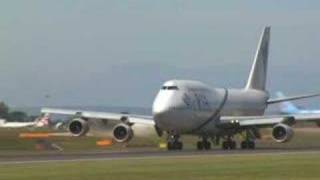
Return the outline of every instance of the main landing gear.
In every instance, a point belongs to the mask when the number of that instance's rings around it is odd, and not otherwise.
[[[227,141],[223,141],[222,145],[222,149],[226,150],[229,149],[231,150],[236,149],[236,142],[232,140],[225,140]],[[242,141],[241,144],[241,149],[255,149],[255,142],[251,140],[244,140],[246,141]]]
[[[183,143],[179,141],[179,137],[181,136],[178,135],[171,135],[168,137],[167,148],[169,150],[182,150],[183,148]]]
[[[229,135],[227,139],[228,140],[223,141],[222,144],[222,149],[226,150],[229,149],[231,150],[236,149],[236,142],[233,140],[232,139]]]
[[[200,150],[210,150],[211,148],[211,144],[208,140],[207,137],[202,137],[202,140],[197,142],[197,149]]]
[[[246,135],[245,140],[241,142],[241,149],[255,149],[255,143],[252,139],[251,141],[250,134],[249,130],[246,130]]]
[[[243,141],[241,143],[241,149],[255,149],[255,142],[250,140],[247,141],[247,140]]]

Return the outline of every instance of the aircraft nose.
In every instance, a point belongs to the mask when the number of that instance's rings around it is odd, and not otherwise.
[[[157,125],[161,127],[170,122],[170,113],[171,109],[169,103],[166,101],[155,101],[153,105],[153,107],[152,111],[154,119]]]
[[[179,97],[176,91],[174,90],[165,90],[161,91],[161,89],[154,101],[152,111],[154,119],[158,127],[162,128],[160,129],[165,129],[169,127],[172,127],[173,120],[176,119],[176,109],[178,102],[179,104],[178,97]]]
[[[170,112],[170,108],[167,106],[162,106],[158,107],[154,107],[153,110],[153,116],[154,120],[159,128],[164,129],[169,126],[171,117]]]
[[[154,105],[153,108],[153,115],[159,117],[163,116],[168,113],[170,109],[169,106],[165,105],[158,104],[160,105]]]
[[[169,111],[171,102],[171,97],[172,99],[173,93],[171,92],[166,92],[160,91],[156,97],[154,102],[153,105],[152,109],[154,117],[155,116],[160,116],[165,114]]]

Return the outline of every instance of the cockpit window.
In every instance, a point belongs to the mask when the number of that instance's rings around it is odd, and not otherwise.
[[[176,86],[168,86],[167,89],[170,90],[178,90],[178,87]]]
[[[164,86],[160,89],[165,90],[178,90],[178,87],[176,86]]]

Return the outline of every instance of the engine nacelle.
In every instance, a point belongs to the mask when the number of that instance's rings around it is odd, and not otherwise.
[[[69,124],[68,128],[70,133],[72,133],[72,135],[79,137],[77,136],[82,136],[86,135],[89,130],[89,125],[87,121],[83,119],[79,118],[75,119],[73,119]]]
[[[273,139],[277,142],[280,143],[288,142],[292,138],[294,134],[293,129],[289,126],[285,124],[279,123],[281,124],[278,124],[273,127],[272,134]]]
[[[122,123],[117,125],[113,128],[113,137],[115,140],[116,141],[120,143],[126,142],[130,141],[134,134],[133,135],[133,131],[132,129],[129,125]]]

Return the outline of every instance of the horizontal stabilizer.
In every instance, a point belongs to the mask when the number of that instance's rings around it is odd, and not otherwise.
[[[315,93],[313,94],[309,94],[297,96],[287,97],[272,99],[268,100],[267,103],[268,104],[272,104],[288,101],[297,100],[307,98],[313,97],[320,96],[320,93]]]

